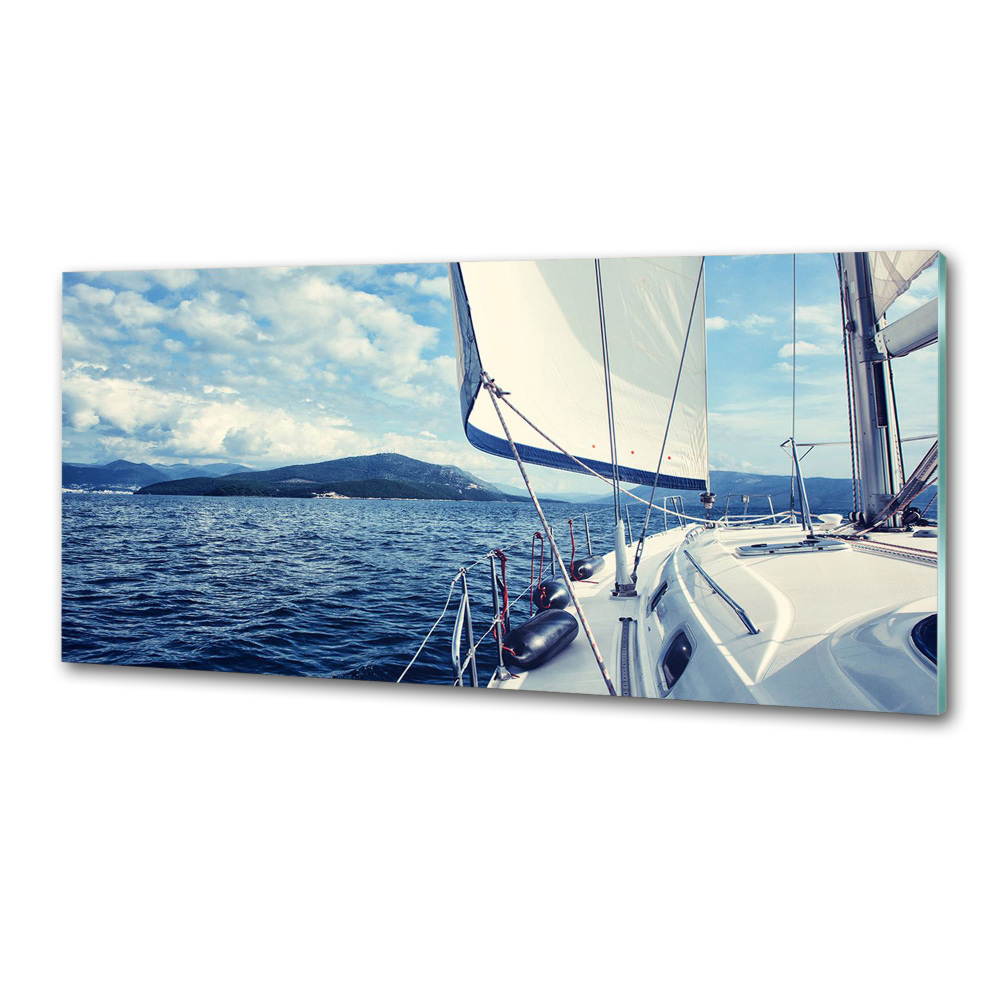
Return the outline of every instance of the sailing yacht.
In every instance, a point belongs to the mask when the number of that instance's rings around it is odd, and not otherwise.
[[[938,569],[938,528],[913,504],[940,471],[937,439],[909,476],[904,475],[892,380],[892,361],[937,341],[944,327],[944,261],[941,257],[939,299],[890,324],[885,313],[920,273],[940,260],[932,250],[833,254],[841,295],[855,508],[849,517],[811,512],[799,459],[816,443],[785,442],[797,485],[796,509],[766,517],[717,515],[708,467],[704,257],[512,262],[463,262],[450,265],[462,414],[467,438],[477,449],[517,461],[552,549],[554,574],[534,591],[532,617],[515,629],[493,592],[497,666],[487,685],[494,688],[926,714],[945,710],[944,664],[937,640],[943,582]],[[587,473],[610,483],[614,497],[614,550],[599,558],[564,559],[531,481],[531,465]],[[643,501],[647,511],[639,538],[625,543],[622,495]],[[662,500],[668,490],[700,490],[699,516],[673,511]],[[457,683],[463,683],[469,654],[461,655],[462,624],[457,618],[453,654]],[[627,484],[650,487],[651,493],[638,498]],[[672,527],[654,530],[670,514]]]

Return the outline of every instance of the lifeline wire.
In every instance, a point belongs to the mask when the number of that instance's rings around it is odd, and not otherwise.
[[[450,604],[455,585],[461,575],[459,574],[453,578],[444,606],[440,615],[428,631],[423,640],[411,659],[397,679],[396,683],[400,683],[403,679],[424,648],[430,637],[440,623],[444,618]]]
[[[612,481],[575,456],[548,435],[535,423],[509,401],[506,394],[501,394],[500,400],[546,441],[589,474],[609,485],[613,485]],[[711,523],[705,519],[672,511],[665,511],[665,508],[656,507],[655,509],[674,514],[680,520],[702,523]],[[620,491],[643,505],[651,506],[650,501],[622,487]]]
[[[594,260],[597,291],[599,316],[606,395],[606,403],[608,419],[610,451],[613,485],[614,508],[616,525],[621,518],[621,508],[616,435],[609,355],[603,297],[603,290],[599,258]]]
[[[611,696],[618,695],[607,669],[582,607],[572,585],[571,580],[549,524],[543,512],[528,475],[497,401],[497,394],[501,391],[483,371],[481,380],[487,390],[525,484],[547,536],[563,577],[569,590],[581,624],[590,644],[600,671]]]

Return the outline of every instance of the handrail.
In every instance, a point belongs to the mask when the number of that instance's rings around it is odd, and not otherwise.
[[[826,442],[800,442],[798,447],[807,448],[811,448],[829,446],[847,446],[852,443],[849,441],[828,441]],[[934,440],[938,439],[938,434],[931,434],[927,435],[923,435],[904,437],[899,437],[900,443],[905,443],[928,440]]]
[[[455,683],[460,686],[466,664],[460,664],[461,650],[461,634],[466,621],[469,603],[468,593],[464,592],[461,598],[453,629],[451,648],[452,661],[455,674]]]
[[[697,571],[705,580],[714,592],[723,599],[738,616],[750,634],[759,634],[760,630],[753,623],[742,607],[733,600],[706,572],[694,558],[689,551],[685,549],[685,554]]]
[[[400,683],[413,665],[425,647],[431,636],[444,618],[450,605],[455,585],[462,574],[458,573],[451,581],[447,597],[443,608],[439,616],[429,629],[415,652],[395,682]]]
[[[497,551],[493,548],[483,556],[468,563],[452,578],[442,610],[421,641],[418,647],[396,680],[397,684],[403,681],[452,607],[454,593],[459,580],[463,580],[462,595],[457,611],[451,639],[451,656],[453,671],[453,684],[462,685],[471,665],[471,678],[473,686],[478,686],[478,676],[475,664],[475,654],[504,617],[501,611],[494,612],[484,632],[477,639],[472,632],[472,603],[468,593],[467,573],[474,568],[489,563],[491,554]],[[674,498],[666,497],[662,509],[665,521],[665,531],[672,530],[666,526],[666,515],[676,517],[680,525],[699,533],[718,523],[718,519],[708,520],[683,513],[682,498],[678,498],[682,509],[677,511],[677,504],[671,504],[672,510],[666,504]],[[507,601],[508,612],[528,596],[533,588],[530,584]],[[506,543],[503,550],[508,552],[528,543],[534,537],[533,533]],[[741,519],[740,523],[750,524],[770,519],[771,515]],[[465,625],[467,651],[462,655],[462,631]],[[492,673],[491,680],[499,674],[503,677],[499,664]]]
[[[772,495],[768,493],[737,493],[729,492],[726,496],[726,502],[722,520],[727,523],[741,523],[751,517],[757,517],[757,515],[748,515],[748,509],[751,501],[757,499],[766,499],[769,506],[772,523],[778,524],[777,515],[773,507]],[[742,516],[734,514],[731,520],[729,513],[731,500],[736,496],[740,497],[744,507]]]

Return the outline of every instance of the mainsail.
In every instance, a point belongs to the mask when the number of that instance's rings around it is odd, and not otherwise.
[[[484,368],[517,407],[557,443],[603,476],[613,476],[597,273],[594,260],[512,262],[463,262],[450,265],[462,414],[468,440],[482,451],[508,458],[511,452],[488,396],[479,392]],[[668,488],[702,490],[708,488],[704,285],[701,257],[606,259],[599,261],[620,481],[653,484],[675,385],[678,389],[658,483]],[[526,425],[516,420],[513,432],[522,459],[540,465],[578,472],[581,468]]]
[[[876,319],[880,319],[896,299],[907,290],[914,279],[934,261],[937,256],[938,251],[917,251],[869,252],[869,262]]]

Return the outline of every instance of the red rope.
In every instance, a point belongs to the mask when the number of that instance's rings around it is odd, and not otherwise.
[[[510,606],[508,586],[506,578],[506,566],[508,559],[507,555],[500,549],[495,549],[494,553],[500,561],[503,595],[503,603],[498,622],[494,626],[493,632],[496,637],[499,628],[499,637],[503,651],[516,656],[515,650],[503,643],[503,637],[509,626],[509,610]],[[532,547],[532,571],[533,573],[534,549],[534,537]],[[510,676],[515,678],[520,675],[511,672]],[[536,535],[541,534],[536,531]]]
[[[569,525],[571,540],[571,557],[569,567],[570,575],[573,580],[579,579],[574,566],[575,558],[575,539],[573,529],[573,521],[571,517],[569,520]]]

